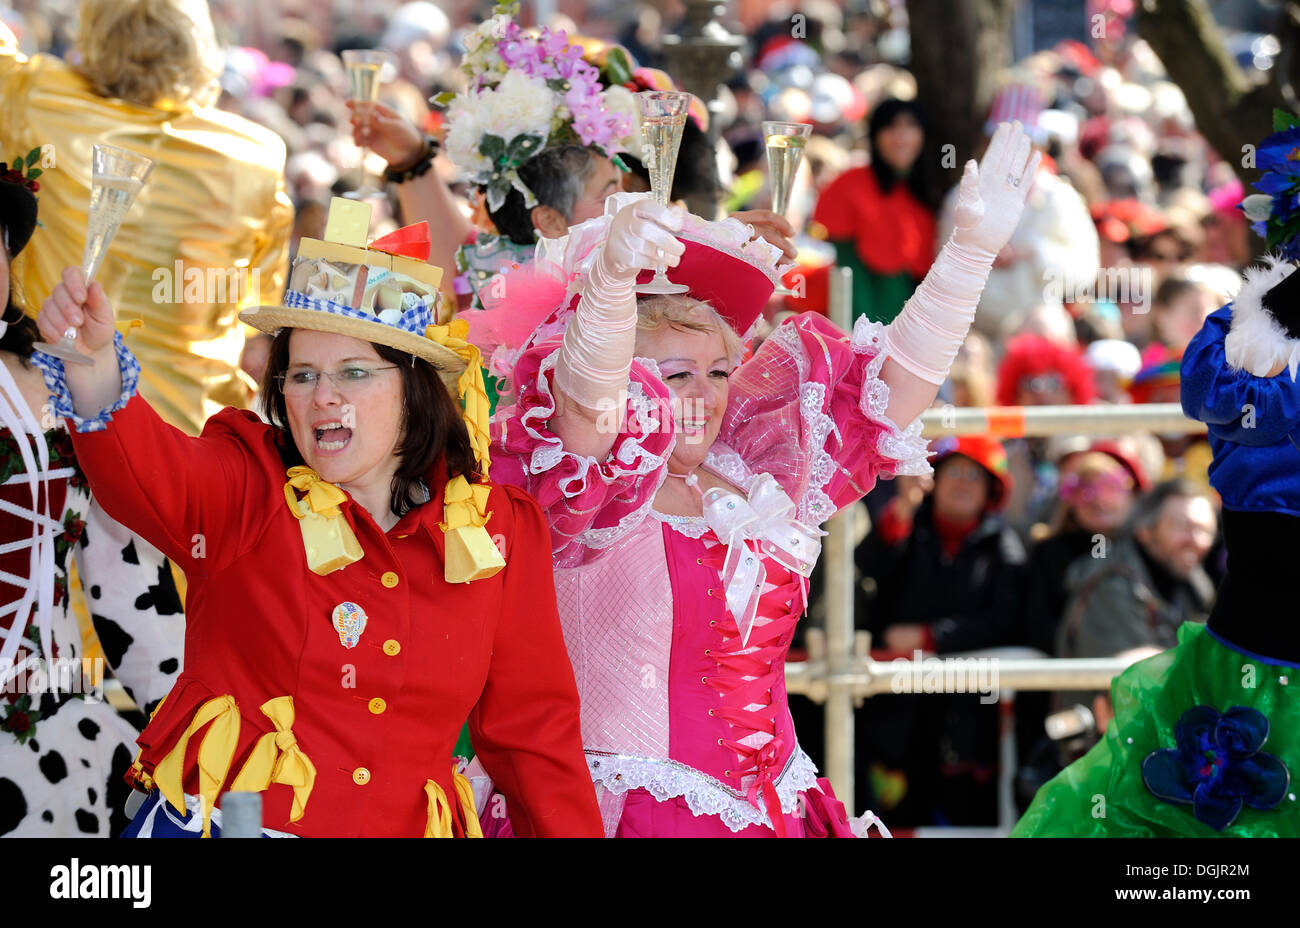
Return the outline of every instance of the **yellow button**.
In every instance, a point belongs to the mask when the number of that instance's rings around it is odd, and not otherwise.
[[[391,589],[397,586],[399,582],[399,576],[394,572],[390,571],[384,573],[381,577],[381,583],[386,587]]]
[[[393,639],[389,639],[384,642],[382,647],[385,654],[389,656],[395,656],[399,654],[401,650],[401,646],[399,642]]]
[[[369,711],[373,714],[378,715],[383,713],[386,709],[386,700],[376,697],[371,699],[368,705]]]
[[[369,770],[364,767],[358,767],[353,771],[352,778],[357,785],[365,785],[370,781],[371,775]]]

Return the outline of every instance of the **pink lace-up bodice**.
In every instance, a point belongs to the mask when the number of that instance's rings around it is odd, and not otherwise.
[[[653,361],[634,362],[624,427],[604,461],[573,455],[547,425],[555,409],[551,385],[555,342],[526,351],[515,369],[517,405],[499,412],[493,424],[493,481],[520,484],[536,497],[551,521],[559,610],[580,696],[584,746],[610,835],[617,830],[627,792],[645,790],[659,802],[683,802],[692,816],[717,816],[732,832],[763,825],[785,834],[805,792],[817,792],[816,767],[798,746],[788,710],[783,671],[795,624],[806,606],[806,580],[784,567],[754,540],[735,541],[761,557],[767,572],[746,646],[723,590],[722,569],[727,551],[702,518],[664,517],[651,511],[674,441],[671,420],[656,419],[669,396]],[[918,422],[904,432],[885,417],[889,388],[879,380],[881,326],[861,320],[851,341],[822,318],[809,314],[784,323],[732,377],[728,409],[721,435],[705,465],[747,494],[760,474],[770,474],[792,504],[798,521],[814,528],[869,490],[879,476],[928,471]]]

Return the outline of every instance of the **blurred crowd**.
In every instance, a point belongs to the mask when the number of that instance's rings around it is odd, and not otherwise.
[[[1088,11],[1108,18],[1104,40],[1063,42],[1016,62],[1000,79],[987,122],[1019,119],[1045,154],[1021,226],[994,266],[972,332],[938,402],[955,406],[1164,403],[1178,401],[1180,355],[1210,312],[1231,300],[1256,247],[1241,212],[1242,184],[1198,133],[1187,102],[1125,18],[1125,3],[1090,2]],[[868,528],[858,549],[858,622],[880,657],[1022,646],[1060,657],[1139,656],[1171,646],[1179,623],[1205,618],[1223,566],[1215,498],[1205,479],[1210,457],[1204,437],[1179,432],[1105,438],[951,439],[934,443],[934,476],[884,482],[867,498]],[[773,301],[770,321],[794,311],[828,312],[828,268],[854,267],[853,314],[887,322],[898,313],[952,227],[953,193],[941,187],[942,135],[916,100],[918,82],[908,70],[909,27],[903,0],[814,0],[792,7],[767,3],[734,3],[732,28],[746,37],[745,64],[714,104],[723,212],[769,207],[761,123],[768,118],[813,123],[804,169],[787,214],[797,232],[798,265],[785,280],[795,294]],[[380,100],[422,130],[438,137],[445,127],[429,96],[460,87],[461,42],[492,10],[484,0],[343,3],[211,1],[211,16],[224,54],[217,107],[267,128],[284,141],[284,187],[294,207],[290,254],[301,236],[322,237],[329,199],[381,175],[386,162],[354,145],[341,50],[383,47],[393,58]],[[874,808],[891,826],[994,825],[998,819],[999,733],[1008,721],[973,695],[873,697],[858,711],[858,808]],[[1015,700],[1017,805],[1105,728],[1106,694],[1022,694]],[[600,2],[555,4],[550,26],[623,45],[644,66],[668,68],[663,39],[680,25],[682,6]],[[0,12],[26,54],[75,55],[76,0],[12,0]],[[434,164],[469,213],[475,193],[445,157]],[[818,711],[810,705],[799,717],[801,739],[819,763]],[[391,195],[372,234],[409,221]]]

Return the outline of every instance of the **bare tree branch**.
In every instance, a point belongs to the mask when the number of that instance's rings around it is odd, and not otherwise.
[[[1271,131],[1273,108],[1287,108],[1276,77],[1269,84],[1254,86],[1229,53],[1221,37],[1220,30],[1204,0],[1142,0],[1138,4],[1137,26],[1140,36],[1147,41],[1186,98],[1199,131],[1246,184],[1253,180],[1255,172],[1244,165],[1243,146],[1254,144]],[[1286,55],[1295,56],[1297,35],[1293,18],[1291,28],[1283,29],[1279,39]],[[1290,67],[1300,67],[1293,59]]]

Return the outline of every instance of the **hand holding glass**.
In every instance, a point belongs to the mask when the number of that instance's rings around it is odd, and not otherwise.
[[[92,155],[92,181],[87,226],[87,234],[82,267],[87,291],[117,231],[153,168],[152,160],[127,150],[103,144],[94,144]],[[93,365],[93,360],[76,349],[77,328],[69,327],[56,344],[36,344],[34,348],[69,363],[86,366]]]
[[[653,198],[662,205],[668,206],[677,159],[690,101],[690,94],[660,91],[647,91],[637,94],[645,166],[649,173]],[[650,281],[635,288],[642,293],[685,293],[689,287],[671,282],[661,264]]]
[[[373,103],[378,100],[382,70],[389,60],[389,54],[383,50],[343,50],[342,57],[349,82],[351,99],[357,103]],[[365,166],[370,150],[368,139],[371,128],[371,110],[367,106],[363,136],[368,141],[362,146],[359,167],[358,190],[348,192],[345,196],[351,199],[362,199],[378,194],[377,190],[370,188]]]
[[[767,157],[772,211],[783,216],[788,208],[790,195],[803,156],[806,143],[813,127],[809,124],[773,121],[764,121],[762,125]],[[776,293],[782,295],[794,295],[794,291],[778,286]]]

